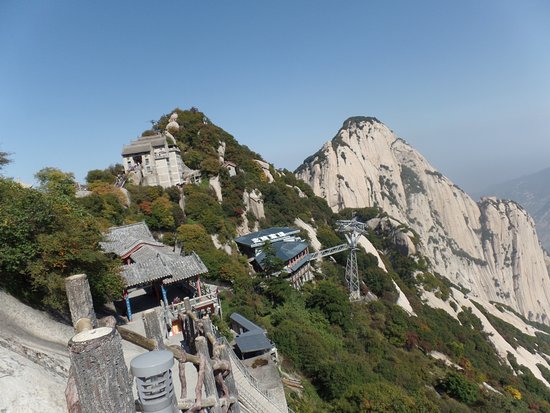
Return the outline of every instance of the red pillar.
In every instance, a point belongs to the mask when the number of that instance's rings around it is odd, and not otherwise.
[[[202,296],[201,292],[200,281],[200,274],[197,276],[196,287],[198,294],[199,298],[200,297]]]

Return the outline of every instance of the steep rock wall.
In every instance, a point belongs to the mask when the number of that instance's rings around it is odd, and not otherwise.
[[[297,169],[296,175],[311,185],[316,195],[324,197],[335,212],[347,207],[353,208],[377,206],[398,220],[407,223],[420,237],[419,252],[429,258],[435,270],[453,282],[470,290],[474,296],[505,303],[535,321],[548,323],[547,314],[550,314],[550,280],[546,266],[544,253],[539,244],[532,219],[523,209],[513,202],[486,198],[478,204],[463,191],[431,166],[424,157],[375,118],[359,117],[348,119],[333,140],[327,143]]]

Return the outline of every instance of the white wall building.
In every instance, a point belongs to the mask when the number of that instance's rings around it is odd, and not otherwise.
[[[172,139],[164,134],[157,134],[150,136],[143,136],[123,147],[122,153],[124,169],[127,174],[134,172],[135,177],[133,181],[139,184],[149,186],[159,185],[165,188],[184,183],[184,174],[190,170],[183,162],[180,155],[180,151]]]

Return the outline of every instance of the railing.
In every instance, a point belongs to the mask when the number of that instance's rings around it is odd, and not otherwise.
[[[281,413],[294,413],[290,408],[284,409],[279,406],[272,392],[262,387],[260,383],[250,373],[246,367],[234,352],[232,347],[226,338],[222,336],[217,328],[213,325],[213,331],[218,341],[226,346],[230,358],[231,364],[237,368],[246,382],[259,393],[272,408],[271,410],[267,410],[260,405],[256,396],[241,385],[238,389],[239,397],[246,401],[249,407],[258,413],[270,413],[274,410]],[[164,306],[164,316],[166,321],[174,314],[176,319],[178,311],[184,311],[183,303]],[[204,296],[195,298],[194,300],[207,298],[208,294]],[[217,296],[212,292],[211,296],[215,297],[217,303]],[[201,304],[205,301],[203,300]]]
[[[271,402],[273,397],[271,393],[267,390],[263,388],[256,379],[252,376],[244,365],[234,352],[231,346],[225,337],[221,336],[223,337],[217,338],[224,344],[225,344],[229,351],[228,352],[230,356],[232,363],[237,366],[240,371],[255,389],[263,395]]]
[[[287,412],[279,407],[271,392],[268,390],[263,388],[257,380],[251,375],[246,367],[236,355],[227,339],[219,334],[216,328],[215,330],[214,330],[219,341],[227,347],[231,362],[237,367],[249,384],[269,402],[273,407],[273,408],[282,413],[294,413],[291,409],[287,407]],[[255,399],[254,395],[248,393],[241,385],[238,390],[240,396],[242,391],[247,394],[242,396],[246,399],[252,398],[251,402],[254,403]],[[254,406],[259,407],[257,403],[251,405]]]
[[[260,413],[272,413],[268,411],[267,411],[261,407],[261,405],[257,402],[255,397],[250,393],[242,386],[239,386],[238,391],[238,395],[240,400],[243,400],[245,405],[251,407],[246,410],[251,410],[252,409]]]
[[[216,293],[215,292],[213,293],[205,294],[199,297],[191,298],[190,301],[191,306],[193,309],[199,307],[210,304],[217,304],[218,302],[218,297]]]
[[[125,174],[123,175],[118,175],[115,180],[115,186],[119,188],[123,188],[127,180],[127,175]]]
[[[200,309],[202,307],[207,306],[211,304],[215,305],[219,305],[218,294],[214,292],[212,293],[205,294],[199,297],[190,298],[191,309],[194,310]],[[167,310],[172,314],[173,319],[177,319],[180,312],[185,312],[184,302],[180,302],[167,305]]]
[[[342,244],[337,246],[325,249],[320,251],[314,252],[309,255],[309,260],[313,260],[319,258],[325,257],[340,252],[344,251],[350,248],[348,244]]]

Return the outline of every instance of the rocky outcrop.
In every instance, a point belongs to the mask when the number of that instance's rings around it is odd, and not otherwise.
[[[318,240],[316,231],[312,225],[305,222],[301,219],[300,218],[296,218],[294,222],[295,225],[300,228],[306,231],[308,235],[309,239],[309,242],[311,246],[313,251],[317,251],[321,250],[321,242]]]
[[[398,251],[403,255],[409,256],[417,254],[415,243],[414,244],[415,235],[412,230],[394,219],[386,216],[386,217],[370,219],[366,224],[372,230],[377,234],[392,240]]]
[[[233,254],[232,253],[232,249],[231,246],[226,243],[224,243],[220,242],[218,234],[215,234],[210,236],[214,245],[217,249],[221,249],[229,255]]]
[[[548,183],[550,180],[550,167],[544,170],[490,187],[482,192],[486,195],[494,195],[500,198],[509,199],[513,200],[521,204],[529,213],[533,218],[536,224],[538,236],[543,246],[550,252],[550,187]]]
[[[239,236],[245,235],[251,232],[258,231],[259,229],[259,220],[265,218],[265,214],[262,194],[257,188],[248,192],[246,189],[243,193],[243,202],[245,209],[245,213],[241,215],[242,220],[240,224],[237,226],[236,231]],[[247,215],[249,211],[256,219],[249,223],[248,215]]]
[[[217,176],[211,177],[209,179],[209,187],[213,190],[216,195],[217,200],[221,203],[223,199],[219,175],[215,175]]]
[[[294,186],[286,184],[288,185],[285,185],[289,188],[291,188],[296,191],[299,197],[302,198],[306,198],[307,196],[298,186]]]
[[[487,338],[494,346],[501,360],[509,366],[512,367],[508,359],[508,353],[513,356],[518,364],[527,367],[533,374],[538,379],[550,388],[550,383],[548,383],[539,367],[550,368],[547,355],[543,353],[529,351],[520,345],[510,345],[510,337],[503,337],[484,314],[474,304],[472,300],[456,289],[452,288],[451,293],[452,298],[448,301],[443,301],[431,292],[424,291],[422,295],[422,299],[431,306],[435,308],[440,308],[456,319],[458,319],[455,308],[469,308],[476,317],[480,320],[483,331],[486,333]],[[533,327],[527,324],[520,318],[514,314],[504,309],[482,299],[476,298],[476,302],[483,306],[484,310],[496,317],[500,318],[526,335],[535,336],[535,334],[545,334],[544,332]],[[454,308],[449,304],[454,302]]]
[[[255,189],[249,192],[245,190],[243,194],[243,201],[246,212],[250,211],[258,220],[264,218],[265,218],[265,214],[262,194],[259,190]]]
[[[547,323],[550,312],[550,280],[545,262],[545,255],[538,242],[533,221],[526,212],[514,202],[485,198],[478,204],[463,191],[431,166],[422,155],[375,118],[357,117],[348,119],[333,140],[327,143],[314,155],[306,159],[296,172],[297,176],[310,184],[316,195],[324,197],[335,212],[347,207],[353,208],[377,206],[397,220],[406,223],[419,236],[418,251],[429,258],[434,269],[454,283],[470,290],[472,294],[486,300],[503,302],[532,320]]]
[[[226,143],[222,141],[220,141],[219,144],[217,151],[220,164],[223,164],[225,160]]]
[[[272,175],[270,170],[270,166],[267,162],[255,159],[254,161],[260,166],[266,179],[268,183],[272,183],[274,180],[273,175]]]

